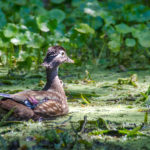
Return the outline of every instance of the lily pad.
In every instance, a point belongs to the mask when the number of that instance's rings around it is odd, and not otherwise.
[[[16,36],[16,35],[18,32],[18,27],[14,24],[9,23],[6,27],[3,32],[5,37],[9,38],[12,37]]]
[[[56,29],[57,25],[57,21],[55,20],[50,20],[50,18],[46,16],[39,16],[36,18],[37,24],[40,30],[44,32],[48,32],[52,30]]]
[[[138,39],[140,44],[141,44],[141,46],[149,48],[147,47],[150,47],[150,31],[148,30],[149,31],[145,31],[147,30],[140,32],[140,35]]]
[[[120,42],[119,42],[115,40],[112,40],[108,42],[108,46],[112,51],[117,52],[120,50]]]
[[[28,31],[25,33],[29,41],[28,40],[28,44],[27,47],[30,48],[30,47],[33,48],[39,48],[43,45],[44,39],[43,37],[36,33],[33,33]]]
[[[24,34],[20,34],[18,35],[14,38],[11,39],[11,43],[13,43],[15,45],[22,45],[26,43],[27,42],[27,38]]]
[[[52,19],[56,19],[58,23],[62,22],[65,18],[66,16],[65,12],[60,9],[52,9],[49,13],[50,18]]]
[[[117,31],[120,33],[125,34],[131,32],[131,28],[127,25],[123,23],[119,24],[115,26]]]
[[[130,47],[134,47],[136,45],[136,41],[135,40],[131,38],[127,38],[125,41],[126,46]]]
[[[81,33],[86,34],[94,34],[95,33],[94,29],[89,26],[88,24],[80,23],[76,28],[75,26],[75,30]]]

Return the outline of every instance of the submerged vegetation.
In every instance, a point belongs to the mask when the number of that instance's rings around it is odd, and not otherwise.
[[[25,0],[21,1],[17,0],[1,0],[0,5],[0,93],[14,93],[30,89],[40,90],[45,83],[44,70],[40,65],[48,47],[54,45],[60,45],[67,49],[67,53],[75,60],[74,66],[64,65],[60,68],[60,77],[64,82],[64,86],[70,109],[70,113],[66,116],[44,120],[35,121],[31,120],[20,121],[19,119],[12,116],[13,110],[7,112],[0,109],[0,149],[5,150],[15,150],[19,148],[20,150],[49,149],[88,149],[125,150],[129,149],[138,150],[144,149],[149,150],[150,148],[149,144],[150,140],[149,134],[150,130],[149,111],[150,113],[150,73],[149,69],[150,61],[150,3],[146,0],[125,0],[123,1],[113,0]]]
[[[21,121],[9,115],[13,114],[13,110],[8,113],[1,111],[0,134],[1,134],[0,141],[0,145],[9,149],[15,148],[26,149],[50,149],[48,148],[57,149],[108,149],[126,149],[130,146],[134,149],[146,147],[146,149],[149,149],[149,127],[149,120],[148,116],[149,110],[148,103],[145,105],[147,101],[145,95],[149,95],[149,91],[148,84],[150,80],[149,71],[134,71],[119,73],[115,71],[106,71],[91,67],[93,68],[87,68],[90,76],[96,82],[84,82],[87,77],[87,72],[76,71],[72,76],[65,78],[65,74],[71,74],[72,70],[67,71],[67,73],[61,72],[61,78],[64,78],[66,94],[67,93],[70,112],[67,116],[57,117],[50,120],[36,121],[31,120],[25,121]],[[45,82],[43,77],[40,72],[35,74],[33,70],[32,72],[24,76],[24,81],[17,79],[22,76],[14,75],[12,79],[10,74],[7,80],[13,83],[11,86],[7,84],[2,84],[0,92],[13,93],[31,88],[34,89],[40,89],[39,83]],[[130,81],[133,76],[137,76],[135,81],[137,86],[130,84],[118,84],[118,80],[123,79]],[[7,79],[1,75],[0,82]],[[77,77],[80,73],[80,79]],[[75,82],[78,79],[78,83]]]

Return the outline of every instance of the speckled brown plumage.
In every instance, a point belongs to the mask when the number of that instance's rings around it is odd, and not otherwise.
[[[45,86],[44,86],[43,90],[39,91],[29,90],[31,91],[25,91],[10,95],[1,93],[1,97],[3,94],[4,96],[3,100],[0,101],[0,108],[2,108],[6,110],[10,110],[15,107],[14,112],[15,116],[19,117],[20,118],[30,118],[47,117],[58,116],[67,114],[69,109],[68,108],[67,100],[63,87],[62,83],[59,79],[58,74],[58,66],[64,62],[73,63],[73,61],[69,58],[68,57],[64,49],[60,46],[54,46],[49,48],[45,58],[44,59],[43,66],[47,67],[46,68],[47,81]],[[32,109],[24,105],[26,100],[30,102],[34,107]]]

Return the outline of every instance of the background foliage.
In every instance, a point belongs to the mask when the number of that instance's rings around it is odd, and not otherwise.
[[[132,67],[136,68],[143,67],[148,67],[145,65],[150,63],[150,50],[149,52],[150,44],[150,8],[147,0],[126,0],[122,1],[114,0],[107,0],[103,1],[99,0],[71,0],[73,1],[65,0],[25,0],[21,1],[17,0],[1,0],[0,3],[0,65],[7,65],[11,68],[25,69],[29,70],[33,65],[37,68],[40,63],[41,63],[47,49],[51,45],[58,44],[64,46],[76,61],[76,65],[81,65],[86,62],[87,63],[99,65],[100,64],[106,67],[110,67],[122,65],[126,67]]]

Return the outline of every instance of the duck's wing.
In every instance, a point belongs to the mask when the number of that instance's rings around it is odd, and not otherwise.
[[[17,118],[28,119],[33,117],[34,115],[34,111],[31,109],[17,102],[13,101],[10,99],[5,99],[4,101],[0,101],[0,108],[2,108],[2,109],[10,111],[12,108],[13,110],[13,112]]]
[[[49,97],[47,97],[48,99],[44,102],[37,105],[38,106],[34,108],[34,110],[35,114],[46,117],[57,116],[63,115],[68,113],[68,107],[66,99],[66,96],[62,96],[60,93],[56,92],[53,92],[52,94],[52,90],[49,94]]]
[[[34,113],[40,116],[46,117],[57,116],[63,115],[63,110],[61,101],[52,100],[48,100],[48,101],[43,103],[39,105],[34,109]]]
[[[41,99],[45,97],[46,96],[42,94],[41,91],[22,91],[24,92],[20,92],[15,94],[10,94],[0,93],[0,97],[2,97],[2,100],[11,99],[9,100],[15,101],[19,103],[23,104],[32,109],[39,103]]]
[[[4,98],[2,99],[8,99],[8,98],[15,101],[19,103],[21,103],[32,109],[36,107],[38,105],[49,100],[49,99],[52,100],[56,100],[61,99],[61,95],[56,92],[51,90],[47,91],[37,91],[32,90],[28,91],[25,91],[14,94],[10,94],[0,93],[0,96]]]

